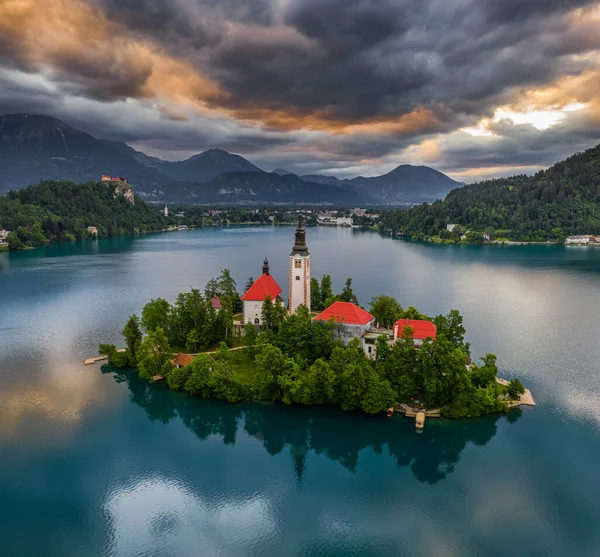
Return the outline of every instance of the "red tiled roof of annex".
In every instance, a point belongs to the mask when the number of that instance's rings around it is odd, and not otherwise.
[[[186,366],[190,365],[195,358],[194,356],[188,354],[182,353],[178,353],[176,357],[171,362],[173,365]]]
[[[394,327],[398,328],[397,336],[401,337],[403,329],[408,326],[414,330],[413,337],[415,339],[422,340],[429,337],[435,340],[436,336],[437,328],[435,324],[430,321],[424,320],[413,320],[406,318],[404,318],[397,321]]]
[[[282,289],[271,275],[264,274],[261,275],[241,298],[242,301],[264,301],[269,295],[272,300],[274,300],[282,293]]]
[[[328,308],[314,318],[314,320],[329,321],[332,317],[335,322],[341,322],[345,324],[358,325],[365,325],[374,319],[374,316],[365,310],[354,304],[349,302],[336,301]]]

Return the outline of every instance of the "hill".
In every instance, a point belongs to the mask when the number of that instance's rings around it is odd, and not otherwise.
[[[412,236],[422,235],[435,236],[451,222],[478,231],[487,231],[518,241],[543,241],[563,238],[568,235],[584,233],[600,234],[600,145],[582,153],[576,154],[548,169],[531,176],[524,175],[486,181],[469,185],[453,190],[443,202],[420,206],[406,211],[395,211],[385,214],[382,221],[383,227]]]
[[[0,228],[14,232],[9,239],[12,248],[40,244],[47,240],[53,241],[81,239],[94,236],[86,227],[96,227],[99,237],[129,233],[159,230],[166,226],[166,221],[157,209],[151,207],[133,195],[131,187],[122,183],[110,182],[77,184],[65,181],[46,181],[19,191],[11,191],[5,196],[0,196]]]
[[[299,177],[282,169],[268,174],[244,158],[220,149],[212,149],[178,162],[171,162],[147,155],[122,142],[96,138],[56,119],[46,116],[16,114],[0,116],[0,192],[22,188],[46,179],[80,182],[97,181],[101,175],[124,176],[134,185],[139,196],[147,200],[188,202],[255,201],[263,203],[296,202],[345,205],[360,204],[410,204],[442,198],[460,184],[431,168],[402,165],[386,175],[367,178],[361,177],[341,180],[332,176],[310,175]],[[280,175],[284,180],[277,180],[276,175]]]
[[[274,173],[236,172],[221,175],[202,184],[183,184],[172,187],[170,193],[173,200],[186,203],[221,203],[256,204],[260,203],[289,204],[299,203],[308,204],[333,204],[341,206],[350,206],[374,201],[350,187],[332,186],[306,182],[296,175],[292,174],[281,175]]]

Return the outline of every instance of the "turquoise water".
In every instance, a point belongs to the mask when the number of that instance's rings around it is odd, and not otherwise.
[[[100,341],[118,342],[123,322],[153,296],[173,297],[229,267],[240,285],[259,273],[266,253],[276,280],[284,287],[293,229],[282,227],[190,231],[47,247],[38,251],[0,256],[0,555],[78,556],[83,555],[228,555],[593,556],[600,555],[600,482],[596,479],[600,456],[600,251],[588,248],[437,246],[396,241],[368,232],[322,228],[307,230],[314,274],[331,273],[337,290],[350,275],[362,305],[374,294],[387,293],[430,314],[457,308],[463,313],[474,355],[496,352],[504,378],[518,375],[533,392],[538,407],[472,421],[428,422],[421,436],[409,420],[342,413],[331,409],[264,405],[231,405],[195,399],[98,366],[82,366],[81,360],[94,354]]]

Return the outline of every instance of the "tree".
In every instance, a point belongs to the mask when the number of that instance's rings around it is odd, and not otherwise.
[[[7,239],[9,250],[16,250],[21,249],[26,246],[24,246],[24,244],[15,232],[10,232]]]
[[[320,310],[322,307],[322,302],[320,285],[318,280],[314,277],[310,279],[311,306],[311,310],[316,311]]]
[[[507,388],[507,392],[511,399],[518,399],[520,395],[525,394],[525,389],[521,382],[518,378],[513,378],[510,382]]]
[[[382,412],[389,408],[395,403],[396,396],[388,380],[381,379],[374,371],[369,376],[367,382],[367,388],[363,396],[361,403],[361,408],[365,413],[374,414]]]
[[[247,282],[244,289],[244,293],[245,293],[253,286],[254,282],[254,281],[253,277],[250,277]]]
[[[153,299],[145,305],[142,311],[141,325],[147,333],[153,331],[159,327],[166,331],[168,327],[170,309],[170,304],[165,299],[157,298],[158,299]]]
[[[191,372],[189,377],[185,384],[185,390],[194,395],[198,395],[208,399],[211,395],[211,389],[207,386],[210,378],[212,364],[209,356],[205,354],[201,354],[193,360],[190,366]]]
[[[169,388],[171,389],[180,391],[185,389],[185,386],[192,373],[191,366],[184,366],[179,368],[176,367],[170,370],[166,377]]]
[[[256,358],[257,370],[263,377],[262,384],[260,389],[262,398],[266,400],[281,400],[282,396],[281,388],[278,380],[280,375],[284,372],[287,364],[286,358],[280,349],[267,343],[260,351]]]
[[[322,359],[317,359],[311,367],[309,372],[310,392],[311,393],[310,402],[317,404],[330,404],[335,401],[336,393],[336,384],[337,382],[336,375],[326,360]]]
[[[326,305],[327,300],[333,296],[332,284],[332,280],[330,275],[325,274],[322,278],[320,287],[321,299],[321,307],[324,309],[329,306]]]
[[[147,379],[151,379],[155,376],[160,375],[167,375],[171,369],[171,365],[169,355],[170,347],[163,329],[159,327],[155,330],[147,334],[146,338],[142,342],[138,351],[138,368],[140,377]]]
[[[498,369],[496,365],[496,356],[492,354],[488,354],[482,358],[484,365],[476,367],[471,371],[470,378],[473,385],[477,387],[486,387],[491,384],[494,384],[497,376]]]
[[[464,337],[466,330],[463,324],[463,318],[458,310],[451,310],[446,316],[442,315],[439,315],[433,319],[433,321],[437,328],[437,335],[444,335],[457,348],[464,350],[468,355],[469,351],[469,344],[464,342]]]
[[[130,366],[130,361],[129,354],[123,352],[119,352],[114,345],[108,344],[99,344],[99,355],[107,356],[109,365],[122,369]]]
[[[248,349],[251,356],[253,356],[255,352],[255,348],[257,341],[257,333],[256,326],[251,323],[247,323],[244,327],[244,342]]]
[[[403,316],[403,310],[399,303],[395,298],[390,296],[380,295],[372,298],[370,302],[370,312],[381,326],[387,328],[392,328],[395,322]]]
[[[137,363],[137,357],[139,349],[141,345],[143,336],[141,331],[139,318],[135,315],[129,316],[129,318],[122,332],[126,343],[126,351],[131,367],[135,367]]]
[[[339,297],[341,301],[354,303],[354,304],[358,305],[358,300],[352,289],[352,278],[346,278],[345,285],[343,290]]]

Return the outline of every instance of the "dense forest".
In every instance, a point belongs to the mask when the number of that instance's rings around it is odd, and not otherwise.
[[[423,204],[408,210],[391,211],[383,214],[380,224],[381,228],[413,237],[436,236],[451,238],[445,227],[451,223],[460,225],[454,236],[467,229],[489,233],[492,240],[496,236],[518,241],[560,241],[572,234],[600,234],[600,145],[594,148],[573,156],[533,176],[523,175],[486,181],[458,188],[449,193],[444,201],[438,201],[430,205]]]
[[[507,388],[496,383],[496,358],[492,353],[483,357],[481,366],[470,364],[469,344],[465,342],[461,315],[455,310],[432,319],[437,327],[437,338],[427,338],[420,347],[415,346],[412,329],[406,326],[401,338],[390,347],[387,334],[377,339],[377,356],[375,360],[366,356],[357,337],[344,346],[335,322],[313,321],[307,307],[301,306],[290,316],[283,305],[267,298],[262,309],[262,327],[246,323],[242,339],[232,337],[234,309],[239,302],[239,295],[229,271],[225,269],[219,278],[210,280],[203,293],[196,289],[180,294],[173,305],[162,299],[151,300],[143,309],[141,319],[133,314],[122,331],[127,349],[119,353],[114,345],[100,344],[99,352],[108,356],[110,365],[120,368],[134,368],[143,379],[164,378],[171,389],[185,391],[193,395],[236,402],[255,400],[312,405],[320,404],[335,405],[344,410],[358,410],[371,414],[380,413],[397,403],[419,399],[427,408],[441,408],[442,415],[451,418],[473,417],[508,409],[506,399],[518,397],[525,390],[519,380],[515,378]],[[404,309],[392,296],[377,296],[371,300],[370,309],[379,321],[390,323],[402,317],[430,319],[413,308]],[[171,361],[179,347],[184,346],[196,355],[188,366],[174,368]],[[334,298],[356,300],[348,278],[343,292]],[[215,294],[220,297],[222,308],[216,312],[210,301]],[[321,293],[329,298],[329,280],[323,277]],[[213,345],[219,348],[199,353]]]
[[[11,231],[8,240],[10,249],[39,245],[47,241],[57,241],[90,238],[93,234],[86,229],[96,226],[99,237],[163,229],[167,222],[158,209],[149,206],[136,197],[133,204],[126,194],[131,194],[132,190],[125,191],[113,182],[76,184],[68,181],[44,181],[20,191],[10,191],[6,196],[0,196],[0,229]]]

